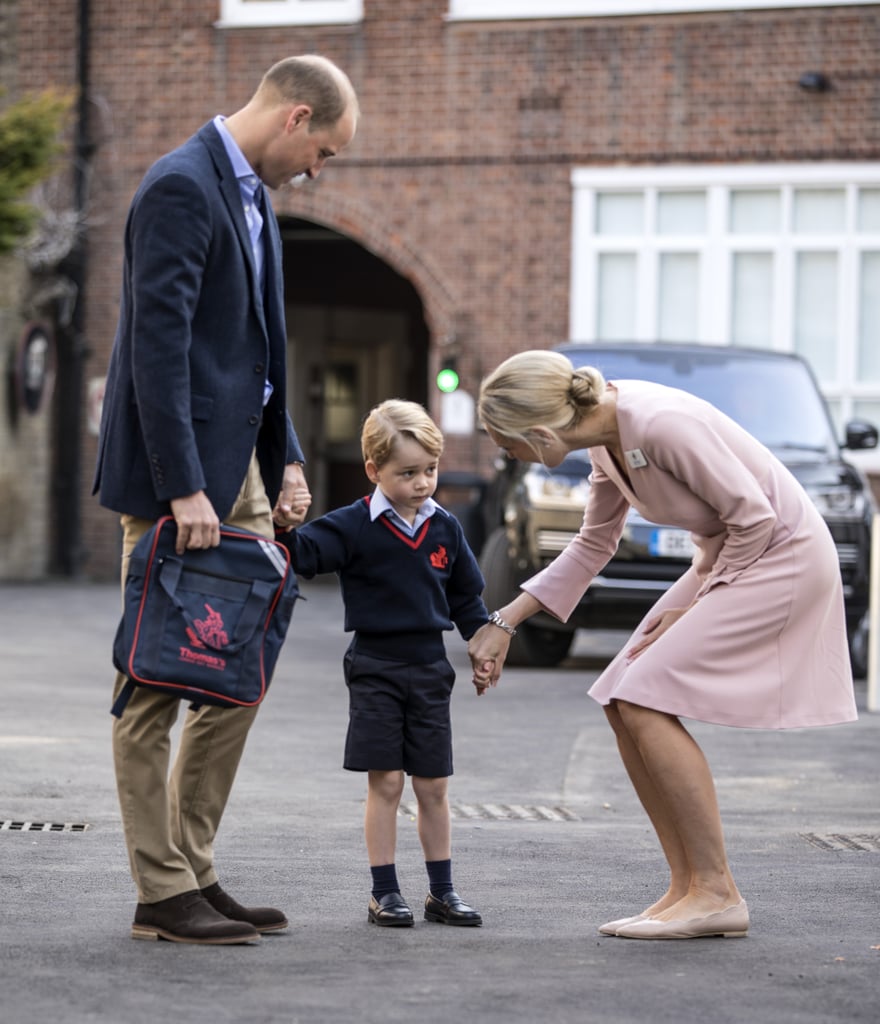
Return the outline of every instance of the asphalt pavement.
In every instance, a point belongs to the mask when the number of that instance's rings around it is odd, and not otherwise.
[[[129,939],[135,900],[120,827],[110,755],[110,648],[120,610],[115,586],[64,582],[0,587],[0,1022],[153,1024],[157,1021],[313,1024],[470,1020],[488,1024],[578,1022],[821,1024],[880,1020],[880,714],[865,713],[865,683],[856,683],[861,716],[854,725],[776,733],[692,724],[715,772],[732,867],[752,913],[748,938],[645,943],[598,935],[599,923],[643,909],[664,887],[663,863],[647,821],[630,790],[601,710],[584,692],[620,643],[620,635],[581,633],[566,666],[553,670],[508,669],[498,689],[478,700],[470,684],[464,643],[454,635],[448,649],[460,676],[453,700],[456,774],[451,781],[455,885],[484,914],[482,929],[454,929],[418,920],[412,930],[379,929],[367,923],[369,877],[362,837],[364,778],[340,768],[346,721],[341,603],[333,580],[306,584],[269,694],[255,724],[215,849],[221,881],[240,901],[280,906],[292,921],[289,931],[246,947],[200,947]],[[417,910],[427,890],[409,787],[399,821],[397,865],[404,893]]]

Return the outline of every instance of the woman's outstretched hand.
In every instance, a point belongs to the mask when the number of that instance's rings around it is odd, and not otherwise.
[[[468,649],[473,671],[473,681],[479,696],[489,687],[497,685],[508,652],[510,637],[505,631],[487,622],[470,639]]]
[[[512,635],[506,628],[487,622],[473,634],[468,644],[468,653],[473,667],[473,681],[479,696],[489,687],[497,685],[508,653]],[[505,624],[509,623],[515,629],[521,623],[543,608],[539,601],[526,592],[522,592],[511,602],[496,613]]]

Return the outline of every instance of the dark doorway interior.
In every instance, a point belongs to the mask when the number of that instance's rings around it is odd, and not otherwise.
[[[355,241],[326,227],[296,218],[282,221],[290,369],[289,395],[293,419],[308,459],[307,473],[313,496],[313,515],[347,503],[368,492],[371,486],[364,475],[360,447],[360,429],[365,414],[377,403],[392,396],[427,403],[427,358],[429,338],[421,299],[411,283]]]

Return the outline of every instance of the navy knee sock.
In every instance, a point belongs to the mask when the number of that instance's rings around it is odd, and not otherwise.
[[[429,880],[430,894],[439,900],[449,893],[453,891],[451,859],[436,861],[425,861]]]
[[[400,892],[395,863],[370,867],[372,878],[372,894],[378,901],[388,893]]]

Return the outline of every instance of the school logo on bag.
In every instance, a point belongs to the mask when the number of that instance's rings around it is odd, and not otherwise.
[[[206,619],[194,619],[195,630],[187,626],[186,632],[193,646],[202,648],[206,646],[217,648],[226,646],[229,642],[221,614],[206,603],[204,607],[208,614]]]
[[[192,663],[197,663],[221,671],[226,668],[226,660],[220,656],[202,653],[207,646],[216,649],[227,646],[229,642],[228,635],[225,630],[222,615],[206,603],[205,607],[207,614],[206,619],[193,619],[195,629],[187,626],[185,631],[192,647],[180,646],[180,660]],[[197,647],[202,650],[192,650]]]

